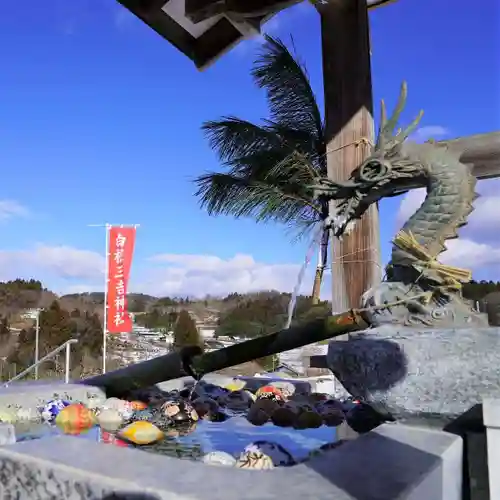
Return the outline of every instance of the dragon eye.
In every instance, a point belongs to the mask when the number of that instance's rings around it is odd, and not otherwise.
[[[391,170],[391,167],[388,163],[373,159],[369,160],[360,167],[358,173],[359,180],[370,183],[377,182],[388,176]]]

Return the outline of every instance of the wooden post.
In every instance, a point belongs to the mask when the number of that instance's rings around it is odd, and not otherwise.
[[[360,165],[370,152],[370,145],[362,140],[373,143],[374,137],[372,110],[372,94],[368,14],[366,0],[330,0],[317,6],[321,19],[327,152],[327,165],[329,177],[335,180],[346,180],[353,170]],[[332,241],[333,312],[359,306],[361,295],[371,286],[380,280],[378,206],[372,205],[350,235],[341,242]]]
[[[345,180],[366,157],[369,152],[369,145],[359,142],[362,138],[373,142],[372,94],[368,14],[365,0],[329,0],[325,4],[317,6],[321,19],[325,111],[327,146],[327,162],[328,176],[335,180]],[[332,238],[332,306],[334,313],[359,305],[362,293],[379,279],[379,247],[378,206],[372,205],[352,233],[341,242]],[[347,424],[337,428],[337,439],[348,440],[358,436]]]

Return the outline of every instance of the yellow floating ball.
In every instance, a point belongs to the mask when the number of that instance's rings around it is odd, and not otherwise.
[[[119,430],[118,437],[134,444],[141,445],[145,445],[155,443],[164,437],[164,433],[152,423],[145,421],[136,421]]]
[[[246,386],[246,382],[242,380],[238,379],[234,379],[223,387],[226,389],[232,392],[241,390]]]

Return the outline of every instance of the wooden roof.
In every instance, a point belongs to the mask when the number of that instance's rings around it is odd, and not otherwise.
[[[212,4],[222,4],[221,0],[116,0],[186,56],[192,60],[198,69],[203,70],[237,44],[245,39],[260,33],[261,26],[282,9],[300,2],[300,0],[262,0],[258,2],[243,0],[233,0],[227,4],[236,11],[210,17],[199,15],[201,22],[192,23],[193,15],[197,10],[203,11],[203,7],[208,7]],[[367,0],[367,8],[372,9],[395,2],[396,0]],[[271,12],[265,15],[258,12]],[[259,9],[259,5],[268,7]]]
[[[184,0],[116,0],[194,62],[195,66],[200,70],[204,69],[244,39],[259,33],[261,25],[273,16],[261,16],[250,21],[242,22],[237,22],[224,15],[219,15],[198,23],[192,23],[184,14]]]

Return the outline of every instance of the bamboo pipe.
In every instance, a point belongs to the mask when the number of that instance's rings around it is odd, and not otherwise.
[[[194,346],[138,363],[110,372],[83,380],[82,384],[100,387],[106,391],[107,396],[126,396],[131,390],[147,387],[166,381],[186,376],[192,376],[197,379],[209,373],[267,356],[302,347],[306,345],[369,328],[369,323],[359,310],[350,311],[319,319],[271,334],[259,337],[208,353],[202,354],[201,348]]]

